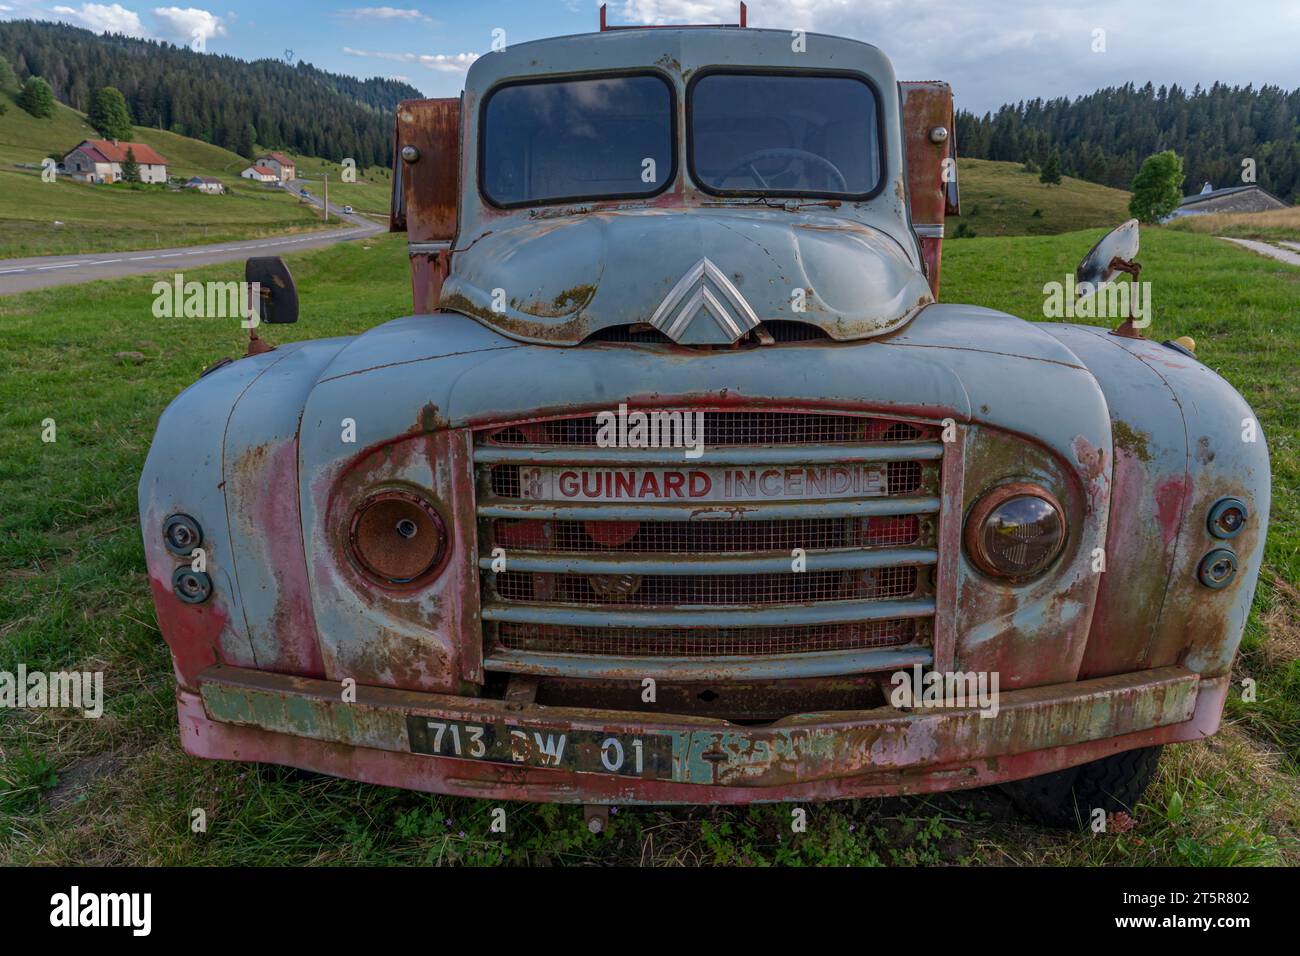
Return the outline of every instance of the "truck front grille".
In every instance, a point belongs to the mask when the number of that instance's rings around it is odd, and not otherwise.
[[[681,448],[600,448],[596,415],[483,428],[474,437],[486,669],[569,677],[620,676],[710,680],[720,675],[793,677],[856,673],[930,661],[936,588],[943,446],[935,425],[849,413],[714,410],[704,412],[704,456],[686,459]],[[632,484],[654,470],[660,479],[707,470],[711,488],[752,488],[755,474],[781,491],[776,495],[628,496],[615,479]]]
[[[659,631],[503,623],[497,626],[497,634],[501,647],[512,650],[565,654],[610,655],[614,656],[704,658],[716,656],[773,655],[896,647],[913,643],[923,623],[913,619],[899,619],[851,625],[781,628],[713,629],[670,629]]]

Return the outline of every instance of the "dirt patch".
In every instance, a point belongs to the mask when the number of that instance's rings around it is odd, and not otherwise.
[[[118,751],[93,755],[79,761],[66,770],[60,771],[58,784],[45,794],[45,799],[52,809],[60,809],[76,802],[86,789],[99,779],[114,774],[124,766],[124,759]]]

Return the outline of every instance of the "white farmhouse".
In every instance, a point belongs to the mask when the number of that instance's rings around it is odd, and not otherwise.
[[[133,157],[139,169],[140,181],[144,183],[165,183],[167,179],[167,161],[151,147],[142,143],[113,140],[85,140],[65,155],[63,162],[67,175],[73,179],[85,182],[110,183],[123,180],[122,166],[128,161],[128,153]]]
[[[257,159],[257,163],[274,171],[280,182],[291,181],[296,178],[296,164],[292,158],[281,152],[272,151]]]
[[[272,169],[266,166],[259,164],[255,164],[244,169],[240,174],[241,177],[264,183],[273,183],[279,181],[277,173]]]

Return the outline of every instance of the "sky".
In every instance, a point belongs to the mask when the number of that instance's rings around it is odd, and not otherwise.
[[[749,26],[838,34],[875,43],[892,59],[899,79],[941,79],[952,83],[959,107],[981,113],[1005,103],[1036,97],[1074,96],[1129,81],[1190,86],[1215,82],[1300,87],[1300,0],[1250,0],[1238,6],[1217,0],[1055,0],[1043,3],[983,0],[755,0],[749,3]],[[30,18],[63,21],[95,30],[164,39],[246,59],[291,57],[340,74],[400,77],[430,96],[453,96],[462,88],[466,68],[502,34],[506,44],[597,29],[599,2],[587,0],[392,0],[393,5],[365,5],[359,0],[227,0],[204,7],[156,6],[149,2],[92,3],[0,0],[0,19]],[[609,0],[610,24],[737,22],[739,4],[734,0]]]

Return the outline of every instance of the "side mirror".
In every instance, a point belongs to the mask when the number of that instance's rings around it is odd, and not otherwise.
[[[297,322],[299,310],[298,295],[294,281],[286,265],[279,256],[250,258],[246,260],[245,281],[250,286],[256,282],[259,291],[258,314],[261,322],[276,324],[291,324]]]
[[[1076,285],[1080,300],[1095,292],[1099,284],[1110,281],[1122,271],[1134,275],[1133,264],[1139,250],[1139,232],[1137,219],[1130,219],[1102,237],[1079,263],[1076,272]]]

